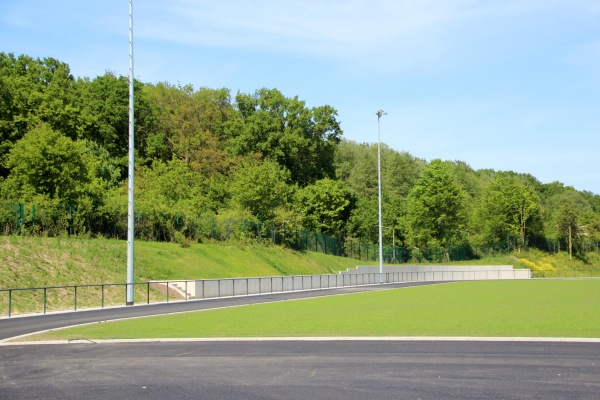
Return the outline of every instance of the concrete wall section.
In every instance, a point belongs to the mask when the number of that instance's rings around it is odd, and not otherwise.
[[[196,299],[241,296],[291,291],[312,290],[350,286],[413,281],[462,281],[485,280],[530,279],[531,275],[530,270],[520,269],[514,269],[510,266],[385,266],[383,275],[380,276],[378,267],[370,266],[360,266],[354,269],[335,275],[282,276],[276,277],[233,278],[195,281],[177,281],[178,288],[187,287],[187,293],[192,292],[196,295],[188,297]]]

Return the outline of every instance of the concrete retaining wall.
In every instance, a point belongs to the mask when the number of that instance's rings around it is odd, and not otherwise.
[[[384,283],[392,283],[412,281],[453,281],[501,279],[531,279],[531,270],[520,269],[516,270],[511,266],[384,266],[384,273],[380,276],[378,267],[370,266],[359,266],[359,267],[334,275],[283,276],[272,277],[238,278],[208,280],[188,281],[187,287],[194,286],[188,293],[195,293],[187,298],[197,298],[195,299],[241,296],[282,292],[323,289]]]
[[[434,281],[475,280],[498,279],[531,279],[531,271],[528,269],[515,269],[510,265],[488,266],[433,266],[411,265],[404,265],[400,266],[383,266],[383,273],[393,275],[393,281]],[[358,266],[354,268],[341,273],[353,275],[358,274],[379,273],[379,266]]]

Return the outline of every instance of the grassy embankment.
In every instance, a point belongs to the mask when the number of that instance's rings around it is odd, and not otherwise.
[[[600,280],[537,280],[533,281],[499,281],[465,282],[291,301],[111,322],[91,325],[46,333],[30,340],[61,340],[83,338],[90,340],[148,338],[253,337],[320,337],[359,336],[373,337],[396,336],[550,337],[600,338]]]
[[[187,248],[171,243],[135,241],[135,282],[143,282],[153,280],[185,280],[219,278],[336,273],[361,263],[357,260],[326,255],[320,253],[291,251],[277,246],[252,246],[217,244],[194,244]],[[74,238],[9,237],[0,235],[0,288],[21,288],[93,284],[125,283],[126,278],[126,242],[117,240]],[[40,311],[43,300],[43,291],[14,291],[12,299],[12,313]],[[73,308],[73,289],[54,289],[47,292],[48,311]],[[100,287],[78,289],[77,296],[78,307],[100,306]],[[124,296],[122,287],[105,287],[105,304],[121,304]],[[4,291],[0,296],[0,316],[7,314],[8,295]],[[146,301],[146,288],[140,285],[136,290],[136,302]],[[151,301],[164,300],[160,292],[152,290]]]

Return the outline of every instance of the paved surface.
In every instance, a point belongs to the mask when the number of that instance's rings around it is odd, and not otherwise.
[[[598,399],[600,395],[600,345],[591,343],[482,342],[392,341],[348,341],[326,342],[287,341],[283,342],[200,342],[113,344],[82,344],[15,346],[0,347],[0,399],[308,399],[312,398],[338,400],[397,399]]]

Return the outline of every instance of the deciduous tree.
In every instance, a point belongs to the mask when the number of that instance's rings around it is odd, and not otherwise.
[[[408,198],[407,217],[411,242],[418,247],[428,247],[441,246],[445,248],[460,240],[464,233],[463,228],[466,221],[463,213],[464,207],[463,201],[464,194],[446,169],[442,161],[434,159],[422,172],[416,184],[410,192]]]
[[[334,164],[335,153],[342,133],[339,123],[336,119],[337,111],[328,105],[309,109],[297,97],[287,98],[276,89],[260,89],[252,95],[239,93],[235,98],[241,121],[234,125],[238,128],[230,131],[232,136],[228,143],[229,150],[232,154],[245,155],[256,153],[267,159],[277,162],[291,173],[291,179],[302,187],[324,178],[334,178],[335,171]]]

